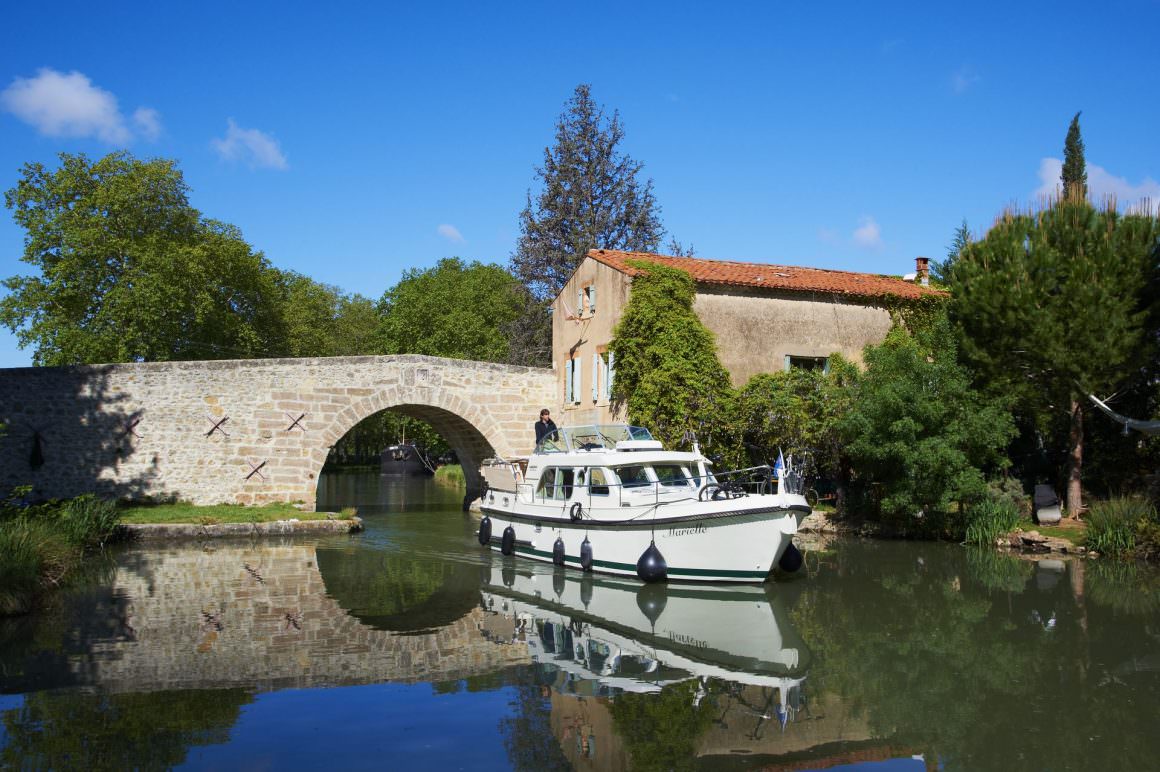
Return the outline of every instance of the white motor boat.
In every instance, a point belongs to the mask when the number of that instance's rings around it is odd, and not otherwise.
[[[799,689],[808,672],[810,653],[792,625],[773,588],[756,586],[710,586],[644,585],[633,579],[595,576],[529,565],[521,571],[497,559],[491,566],[482,591],[483,609],[513,620],[512,634],[527,644],[533,660],[564,672],[567,681],[593,683],[592,693],[649,692],[693,678],[716,678],[731,682],[778,689],[781,705],[791,704],[790,692]]]
[[[811,510],[803,494],[795,491],[791,472],[764,466],[717,474],[695,444],[691,452],[665,451],[646,429],[622,425],[566,427],[547,434],[527,460],[491,460],[482,467],[486,489],[481,499],[480,543],[502,552],[589,571],[636,576],[646,581],[678,580],[740,582],[764,582],[775,565],[792,572],[802,561],[791,541],[801,521]]]

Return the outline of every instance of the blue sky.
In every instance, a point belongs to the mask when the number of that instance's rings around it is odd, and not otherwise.
[[[628,153],[646,165],[670,233],[705,257],[899,274],[912,271],[916,254],[942,258],[960,220],[981,232],[1004,206],[1031,201],[1044,184],[1053,185],[1069,120],[1080,109],[1092,191],[1160,201],[1160,149],[1157,144],[1160,1],[1125,3],[755,3],[749,4],[615,3],[460,3],[5,3],[0,10],[0,190],[12,188],[25,161],[53,162],[60,151],[98,156],[117,149],[178,160],[201,212],[236,225],[274,264],[377,299],[409,267],[429,267],[445,255],[505,264],[518,236],[518,215],[560,111],[578,83],[589,82],[598,101],[622,114]],[[23,273],[21,232],[6,209],[0,216],[0,277]],[[0,366],[26,366],[30,357],[5,330],[0,333]]]

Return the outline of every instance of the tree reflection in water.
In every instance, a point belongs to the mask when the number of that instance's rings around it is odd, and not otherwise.
[[[252,696],[244,689],[192,690],[120,694],[68,692],[38,692],[26,695],[22,706],[1,714],[8,741],[0,751],[0,767],[8,769],[115,769],[166,770],[183,762],[190,747],[226,743],[243,706],[251,702]]]
[[[875,735],[928,751],[949,769],[1068,768],[1093,763],[1119,769],[1154,767],[1160,742],[1153,730],[1158,683],[1157,672],[1124,671],[1158,643],[1156,628],[1120,619],[1122,603],[1107,605],[1103,591],[1084,592],[1083,572],[1098,589],[1103,568],[1052,561],[1030,566],[1015,558],[939,545],[846,543],[835,552],[830,567],[802,586],[803,596],[792,613],[797,626],[818,656],[812,687],[839,693],[865,715]]]

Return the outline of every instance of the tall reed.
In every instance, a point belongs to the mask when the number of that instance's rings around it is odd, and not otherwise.
[[[1154,532],[1153,526],[1157,523],[1157,513],[1153,504],[1144,497],[1128,496],[1094,502],[1086,516],[1087,525],[1086,546],[1090,549],[1110,555],[1123,555],[1133,553],[1138,545],[1138,534]]]

